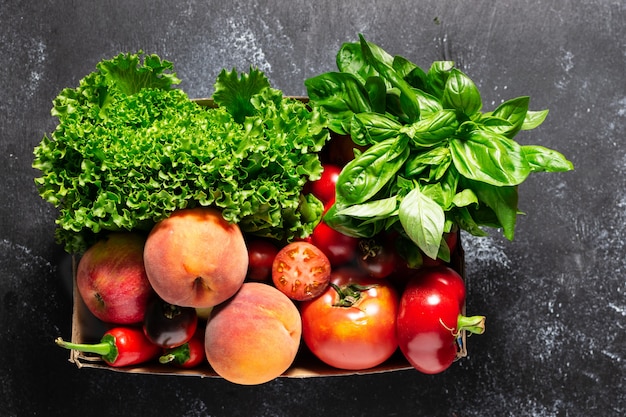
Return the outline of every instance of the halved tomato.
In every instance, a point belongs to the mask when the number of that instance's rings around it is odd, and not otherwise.
[[[275,257],[272,267],[272,279],[274,284],[279,290],[292,299],[300,301],[309,300],[319,296],[329,285],[331,266],[327,256],[313,244],[303,241],[295,241],[282,248]]]

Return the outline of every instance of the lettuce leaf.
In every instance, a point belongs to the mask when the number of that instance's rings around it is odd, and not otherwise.
[[[142,61],[140,53],[123,55],[102,62],[73,89],[64,89],[55,100],[52,112],[59,120],[58,126],[35,147],[33,166],[42,173],[35,180],[40,196],[58,209],[56,238],[69,253],[80,253],[90,246],[101,232],[123,230],[148,230],[175,210],[194,206],[213,206],[221,209],[225,220],[239,224],[243,232],[286,240],[307,236],[320,220],[323,208],[320,201],[309,195],[302,195],[305,183],[320,177],[322,169],[318,154],[330,136],[318,112],[309,110],[303,103],[284,97],[279,90],[272,89],[262,73],[257,70],[239,78],[232,73],[220,73],[216,86],[228,80],[230,92],[238,98],[239,106],[202,107],[190,99],[182,90],[173,88],[179,81],[171,71],[172,65],[151,54]],[[254,90],[246,89],[249,83],[260,86]],[[242,105],[247,109],[244,115],[240,110]]]

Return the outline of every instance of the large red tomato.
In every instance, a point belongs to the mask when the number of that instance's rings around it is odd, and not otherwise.
[[[411,365],[422,373],[433,374],[442,372],[449,368],[457,356],[457,339],[462,331],[480,334],[484,331],[484,316],[465,317],[461,314],[465,300],[466,291],[462,277],[450,267],[440,266],[421,269],[408,283],[402,295],[397,321],[397,332],[400,349]]]
[[[367,277],[364,272],[354,268],[345,267],[335,270],[331,275],[331,285],[322,295],[315,299],[301,303],[304,342],[314,355],[327,364],[339,369],[360,370],[377,366],[389,358],[396,350],[398,346],[396,335],[396,319],[399,303],[399,297],[393,286],[388,281]]]

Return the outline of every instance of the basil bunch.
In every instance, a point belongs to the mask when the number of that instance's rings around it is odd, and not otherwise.
[[[385,230],[394,229],[400,232],[407,259],[414,265],[421,263],[421,251],[431,258],[449,259],[449,250],[442,236],[456,225],[476,236],[485,236],[483,226],[500,228],[507,239],[513,239],[518,206],[518,186],[533,172],[559,172],[573,169],[573,164],[557,151],[540,146],[521,145],[512,139],[518,132],[535,128],[545,120],[548,111],[529,111],[529,97],[519,97],[506,101],[491,112],[482,112],[481,96],[475,83],[449,61],[435,61],[426,72],[402,56],[392,56],[359,34],[360,42],[343,44],[337,55],[338,71],[321,74],[305,81],[311,107],[319,110],[328,120],[328,127],[338,134],[351,136],[353,142],[367,148],[362,152],[355,151],[355,158],[344,167],[338,179],[335,203],[323,218],[330,226],[350,236],[371,237]]]

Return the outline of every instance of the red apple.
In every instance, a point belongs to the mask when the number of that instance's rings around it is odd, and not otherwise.
[[[124,324],[140,323],[143,319],[148,301],[154,293],[146,274],[143,259],[143,252],[146,238],[139,234],[127,232],[118,232],[109,235],[92,246],[85,252],[79,262],[76,275],[76,282],[78,290],[88,309],[99,319],[107,323]]]

